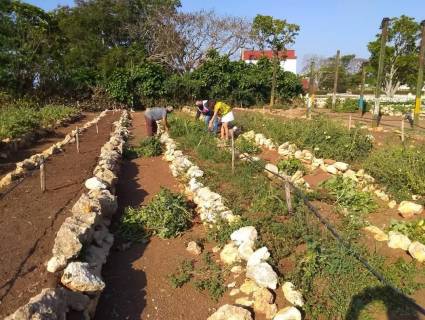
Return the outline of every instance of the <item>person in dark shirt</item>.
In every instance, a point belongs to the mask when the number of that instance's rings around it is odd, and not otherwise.
[[[199,100],[195,102],[195,103],[197,110],[195,118],[199,120],[200,114],[204,115],[204,120],[207,127],[208,128],[209,127],[209,123],[214,114],[214,110],[210,108],[209,104],[210,106],[209,100]],[[215,119],[212,127],[211,130],[213,133],[217,133],[218,131],[219,122],[218,119]]]
[[[165,131],[168,132],[169,128],[167,120],[167,114],[173,111],[173,107],[169,106],[167,107],[158,107],[150,108],[146,109],[145,113],[144,113],[146,125],[147,134],[148,136],[152,136],[156,134],[157,132],[157,125],[156,121],[158,121],[162,120],[164,125]]]

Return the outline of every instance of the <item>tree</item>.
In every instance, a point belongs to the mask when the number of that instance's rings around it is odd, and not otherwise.
[[[385,49],[384,78],[384,92],[392,98],[397,91],[401,84],[406,84],[412,86],[415,82],[415,76],[417,73],[418,49],[418,43],[420,27],[418,23],[413,18],[402,15],[401,17],[391,19],[391,23],[388,32],[388,44]],[[368,48],[371,54],[370,61],[370,70],[376,75],[378,68],[381,35],[379,34],[376,39],[368,44]]]
[[[254,40],[263,51],[266,46],[273,51],[273,65],[272,84],[270,100],[270,108],[272,108],[274,104],[276,87],[276,81],[279,64],[279,59],[285,59],[285,56],[279,53],[286,51],[288,45],[295,43],[295,38],[298,34],[299,29],[300,29],[298,25],[289,23],[285,20],[275,19],[270,16],[257,15],[254,19],[252,27],[252,35]]]

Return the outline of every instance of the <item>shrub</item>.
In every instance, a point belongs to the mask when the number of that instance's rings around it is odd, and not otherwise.
[[[373,199],[371,194],[368,192],[359,191],[356,186],[356,184],[353,180],[339,176],[330,179],[326,181],[321,185],[328,190],[330,194],[336,198],[336,203],[342,207],[347,209],[350,213],[365,214],[369,213],[373,211],[377,208],[377,205]]]
[[[277,166],[279,170],[279,171],[283,171],[288,175],[292,176],[293,175],[298,171],[303,171],[301,172],[305,173],[305,168],[302,162],[298,159],[294,158],[289,158],[291,159],[283,159],[278,162]]]
[[[121,221],[120,234],[129,240],[139,240],[145,231],[163,238],[168,238],[175,237],[190,227],[191,223],[192,213],[189,209],[183,195],[179,194],[173,194],[170,190],[162,188],[159,192],[148,205],[138,208],[127,208],[125,213]]]
[[[338,112],[356,112],[359,110],[358,105],[358,100],[354,99],[345,99],[343,102],[338,104],[335,111]]]
[[[365,163],[365,168],[380,184],[384,185],[391,194],[395,197],[397,201],[407,200],[411,199],[412,194],[422,195],[425,194],[425,145],[420,145],[422,146],[405,148],[401,146],[390,146],[377,150],[371,154]]]
[[[254,141],[244,138],[246,137],[241,136],[236,140],[235,145],[236,149],[237,148],[239,152],[244,153],[253,154],[257,154],[261,152],[261,148],[256,145]]]
[[[173,288],[179,288],[190,281],[193,275],[194,267],[194,263],[190,260],[183,260],[178,267],[175,273],[174,273],[169,276],[169,280]]]

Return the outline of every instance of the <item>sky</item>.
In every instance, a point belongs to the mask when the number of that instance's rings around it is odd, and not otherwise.
[[[354,54],[362,58],[368,58],[367,42],[373,40],[378,31],[383,17],[394,17],[404,14],[415,18],[418,22],[425,19],[425,0],[182,0],[182,11],[213,10],[222,15],[231,15],[245,17],[251,20],[256,14],[271,15],[276,18],[285,19],[289,22],[300,25],[300,32],[293,47],[296,51],[299,60],[298,67],[302,64],[304,57],[311,55],[328,56],[335,55],[337,49],[341,49],[341,54]],[[49,11],[60,5],[73,5],[73,0],[26,0]]]

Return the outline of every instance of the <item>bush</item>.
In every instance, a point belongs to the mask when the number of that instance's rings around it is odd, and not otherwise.
[[[244,153],[253,154],[257,154],[261,152],[261,148],[256,145],[254,141],[244,138],[246,137],[241,136],[236,140],[235,144],[236,150],[237,148],[239,152]]]
[[[162,188],[159,192],[148,205],[138,208],[127,208],[125,213],[121,221],[120,230],[121,235],[128,240],[132,240],[136,241],[141,239],[145,231],[163,238],[170,238],[178,236],[182,232],[188,229],[191,224],[192,213],[188,207],[183,195],[179,194],[173,194],[170,190]]]
[[[306,172],[303,164],[299,159],[293,158],[289,158],[291,159],[283,159],[278,162],[277,166],[279,170],[279,171],[283,171],[288,175],[292,176],[293,175],[298,171],[302,171],[304,173]]]
[[[395,197],[397,201],[410,200],[412,194],[421,195],[425,194],[425,145],[415,147],[404,148],[401,146],[390,146],[377,150],[371,154],[365,163],[365,168],[380,184],[384,185],[391,194]]]
[[[357,112],[359,109],[358,104],[358,100],[354,99],[345,99],[343,102],[338,104],[335,111],[338,112]]]

